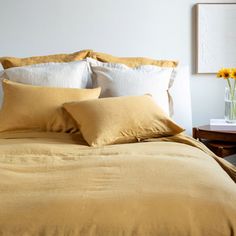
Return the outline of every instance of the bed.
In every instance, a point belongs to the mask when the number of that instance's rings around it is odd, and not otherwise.
[[[1,161],[0,184],[1,188],[0,203],[0,235],[209,235],[234,235],[236,230],[236,192],[235,183],[236,179],[235,170],[227,164],[203,149],[195,148],[200,144],[187,137],[173,137],[163,140],[151,140],[141,143],[113,145],[102,148],[90,148],[78,137],[66,134],[30,133],[0,135],[0,151]]]
[[[184,133],[155,138],[147,138],[139,142],[107,145],[99,147],[90,147],[85,141],[80,132],[70,133],[61,132],[25,131],[14,131],[0,132],[0,235],[102,235],[146,235],[190,235],[199,236],[236,235],[236,167],[216,156],[203,145]],[[189,101],[184,103],[184,107],[178,108],[184,102],[178,101],[178,89],[182,90],[179,79],[186,80],[185,87],[189,86],[187,69],[183,68],[177,77],[173,93],[175,104],[175,119],[190,131],[191,123],[191,110]],[[190,97],[188,88],[186,96]]]

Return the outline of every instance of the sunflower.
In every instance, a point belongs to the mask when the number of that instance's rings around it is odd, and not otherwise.
[[[222,70],[218,71],[217,76],[218,78],[222,78],[222,71],[220,71]]]
[[[231,71],[230,77],[236,80],[236,68],[232,68]]]
[[[228,68],[223,68],[217,73],[217,77],[221,78],[228,79],[231,77],[231,70]]]

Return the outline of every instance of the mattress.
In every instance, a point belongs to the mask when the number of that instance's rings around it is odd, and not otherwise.
[[[114,236],[119,235],[173,235],[192,235],[199,236],[236,235],[236,171],[235,167],[220,159],[198,142],[189,137],[182,135],[177,135],[172,137],[146,140],[145,142],[105,146],[101,148],[88,147],[79,134],[52,133],[14,132],[14,133],[0,133],[0,235],[99,235],[103,236],[110,235]]]

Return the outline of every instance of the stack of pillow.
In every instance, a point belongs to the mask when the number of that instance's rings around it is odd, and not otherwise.
[[[100,146],[111,144],[133,142],[149,138],[174,135],[184,131],[169,117],[172,111],[170,95],[168,91],[173,83],[177,61],[154,60],[143,58],[120,58],[90,50],[85,50],[76,53],[26,58],[0,58],[4,71],[1,81],[4,96],[0,116],[0,132],[32,130],[54,132],[81,132],[84,138],[90,146]]]

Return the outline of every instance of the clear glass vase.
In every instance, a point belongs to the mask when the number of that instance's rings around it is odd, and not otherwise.
[[[225,118],[226,122],[231,123],[236,123],[236,90],[232,90],[232,92],[227,86],[225,89]]]

